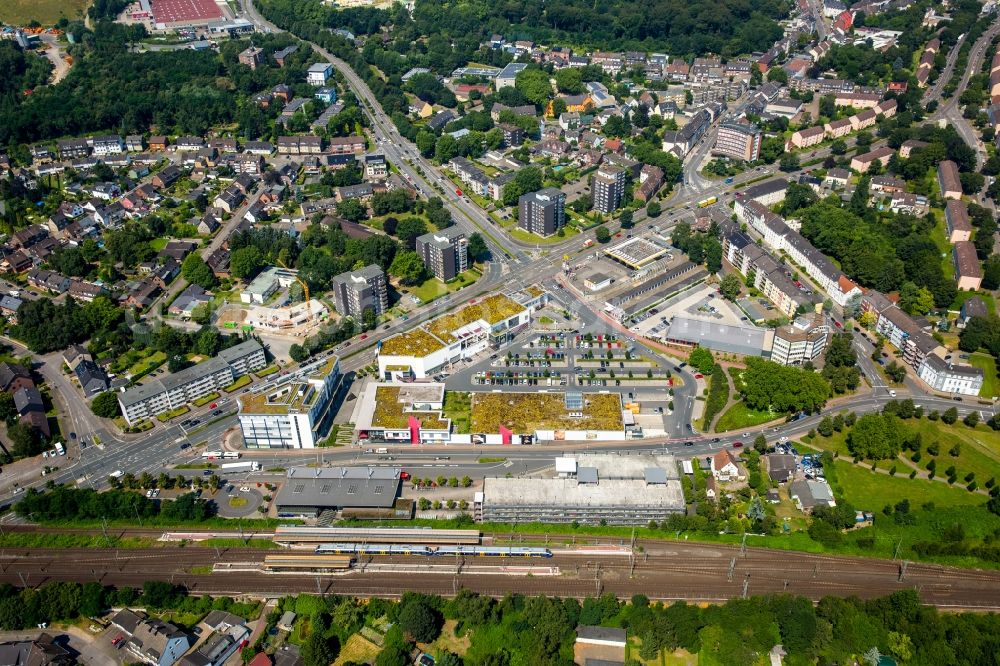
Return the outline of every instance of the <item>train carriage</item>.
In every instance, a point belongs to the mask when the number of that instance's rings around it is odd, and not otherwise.
[[[341,543],[410,544],[436,545],[445,544],[462,544],[475,545],[480,543],[481,533],[477,530],[460,530],[421,528],[366,528],[332,527],[280,526],[275,529],[274,542],[287,545]]]

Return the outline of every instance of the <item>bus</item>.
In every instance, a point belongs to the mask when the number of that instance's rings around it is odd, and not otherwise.
[[[698,202],[697,206],[700,208],[703,208],[713,204],[718,200],[716,196],[713,196]]]
[[[242,456],[239,452],[231,451],[206,451],[202,453],[201,457],[209,460],[220,459],[238,459]]]

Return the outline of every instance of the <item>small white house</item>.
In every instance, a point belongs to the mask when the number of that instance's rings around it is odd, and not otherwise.
[[[312,85],[317,86],[325,86],[332,73],[332,64],[328,63],[317,63],[310,66],[307,72],[307,82]]]

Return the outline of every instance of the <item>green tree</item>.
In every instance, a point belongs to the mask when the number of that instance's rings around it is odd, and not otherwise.
[[[742,289],[742,283],[738,275],[734,273],[729,273],[720,280],[720,292],[726,300],[734,301],[738,298]]]
[[[647,216],[651,218],[655,218],[659,216],[662,212],[662,208],[660,204],[656,201],[652,201],[648,203],[646,208]]]
[[[409,250],[414,250],[417,238],[427,233],[427,227],[422,219],[415,217],[409,217],[399,222],[396,232],[397,236]]]
[[[418,149],[423,157],[428,158],[434,156],[437,138],[435,134],[425,129],[421,129],[416,136],[415,142]]]
[[[414,251],[402,251],[397,253],[390,267],[388,272],[392,275],[398,278],[403,285],[414,285],[422,283],[425,278],[425,267],[423,261],[418,253]]]
[[[235,277],[244,280],[250,280],[258,274],[265,264],[265,258],[260,249],[253,245],[239,248],[232,252],[230,259],[230,272]]]
[[[336,637],[326,637],[322,631],[313,631],[306,643],[302,652],[302,656],[304,661],[307,666],[329,666],[336,660],[339,650],[339,646]]]
[[[120,415],[120,406],[117,397],[117,393],[113,391],[106,391],[97,395],[91,403],[91,409],[94,414],[100,417],[107,418],[114,418]]]
[[[0,420],[10,424],[14,423],[18,415],[18,414],[15,402],[11,393],[4,392],[0,392]]]
[[[470,235],[467,248],[470,260],[474,262],[484,261],[488,259],[490,254],[488,247],[482,235],[478,231]]]
[[[886,374],[891,381],[895,383],[902,383],[906,376],[906,369],[894,360],[887,364],[884,369]]]
[[[584,91],[584,87],[580,69],[574,68],[563,68],[555,71],[554,76],[557,88],[560,93],[571,94],[579,94]]]
[[[788,74],[781,66],[774,66],[767,71],[767,80],[770,82],[775,82],[783,84],[787,84],[788,80]]]
[[[619,217],[620,225],[622,229],[631,229],[633,225],[633,215],[632,211],[626,209],[622,211]]]
[[[182,277],[190,283],[195,284],[207,290],[213,288],[217,283],[217,279],[212,271],[201,257],[198,252],[192,252],[183,260],[181,271]]]
[[[964,417],[963,422],[965,425],[971,428],[975,428],[978,424],[980,420],[979,412],[975,410],[971,411]]]
[[[510,206],[516,204],[520,196],[527,193],[538,191],[542,187],[543,179],[543,173],[540,168],[530,166],[522,168],[516,172],[515,178],[504,186],[502,199],[505,206]]]
[[[348,199],[337,204],[337,213],[343,218],[353,222],[359,222],[368,218],[368,210],[364,203],[357,199]]]
[[[298,363],[302,363],[310,357],[310,352],[300,344],[294,343],[289,347],[289,355],[294,362]]]
[[[34,456],[41,452],[45,445],[38,430],[23,422],[19,422],[8,427],[7,432],[11,443],[11,447],[10,451],[15,458],[21,458]]]
[[[441,627],[440,617],[434,609],[421,599],[414,599],[405,604],[399,614],[399,622],[401,629],[415,641],[423,643],[428,643],[433,641],[440,635]]]
[[[705,347],[695,347],[688,356],[688,363],[695,368],[701,373],[706,375],[711,373],[714,367],[715,363],[714,357],[711,351]]]
[[[755,451],[762,454],[766,453],[767,449],[767,441],[766,437],[762,434],[758,434],[754,440],[753,446]]]
[[[515,89],[523,94],[526,99],[538,107],[544,107],[553,94],[548,74],[542,70],[534,67],[529,67],[518,74],[515,80]]]
[[[795,171],[800,168],[800,164],[798,154],[794,153],[786,153],[780,157],[779,165],[780,171],[789,172]]]
[[[816,412],[824,405],[830,394],[829,384],[818,374],[806,369],[780,365],[776,363],[757,358],[747,358],[746,367],[741,376],[741,392],[747,405],[754,409],[788,413],[796,411]]]
[[[599,226],[595,231],[595,239],[600,243],[608,243],[611,239],[611,235],[607,228],[603,226]]]
[[[848,437],[848,446],[851,453],[857,457],[870,460],[882,460],[895,458],[901,449],[905,436],[905,430],[898,418],[891,414],[866,414],[857,420]]]

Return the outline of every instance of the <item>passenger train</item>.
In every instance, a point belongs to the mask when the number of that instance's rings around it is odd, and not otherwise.
[[[316,546],[315,554],[383,555],[401,555],[440,556],[499,557],[552,558],[552,553],[549,549],[532,547],[482,546],[456,545],[444,545],[433,547],[424,545],[408,544],[329,543]]]

